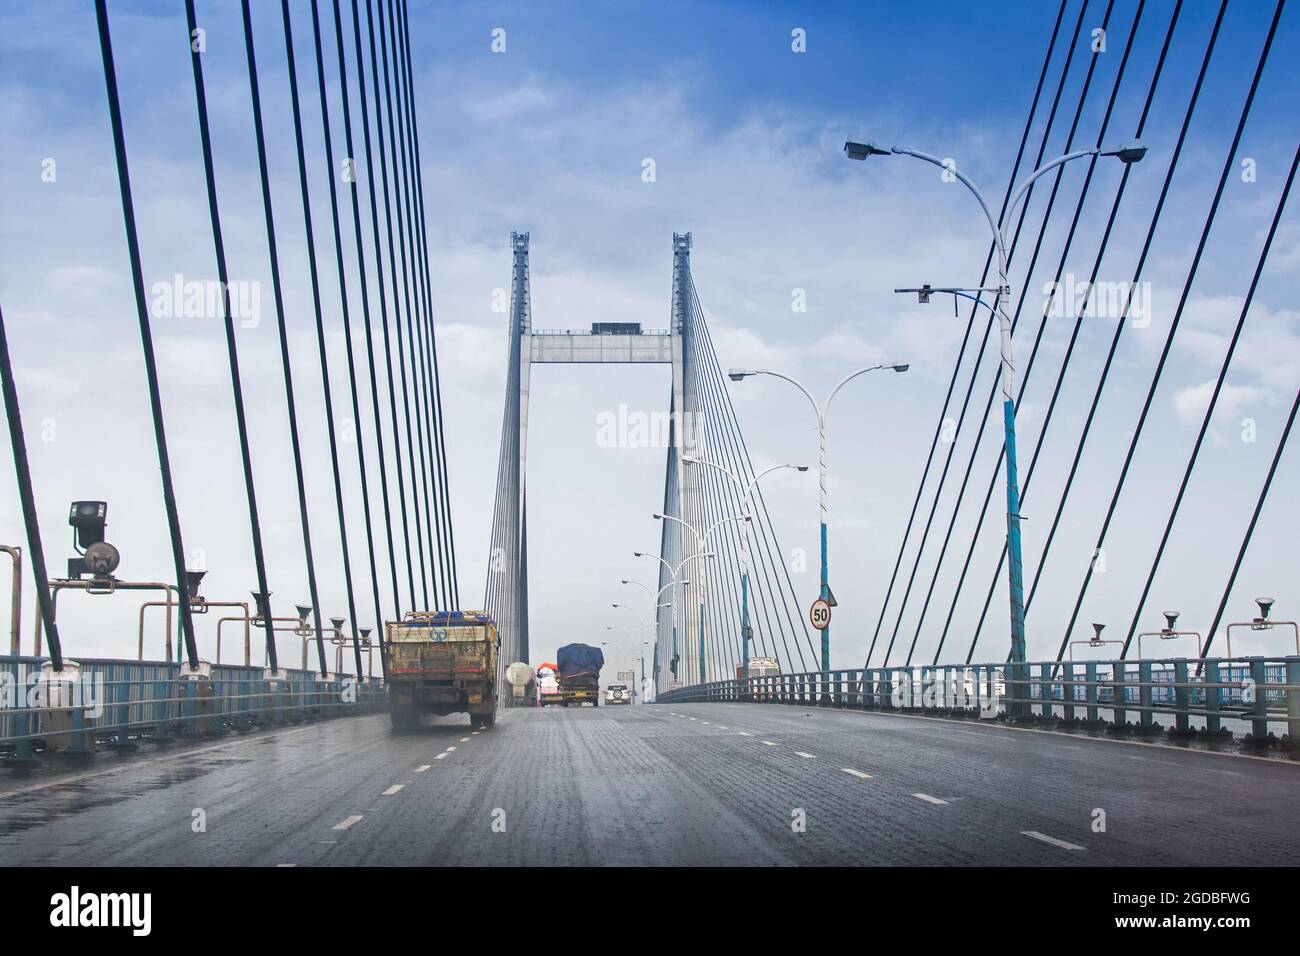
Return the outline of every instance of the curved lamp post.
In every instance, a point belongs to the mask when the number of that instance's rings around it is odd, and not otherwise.
[[[746,484],[739,475],[719,464],[691,456],[683,456],[682,461],[690,465],[702,465],[716,469],[731,480],[740,491],[742,512],[745,522],[742,526],[741,549],[741,590],[742,600],[741,623],[743,676],[747,678],[749,674],[749,649],[751,637],[750,633],[748,591],[750,555],[749,537],[751,516],[750,511],[751,496],[760,479],[773,472],[784,469],[793,469],[803,473],[808,470],[808,465],[780,464],[771,466],[758,473]]]
[[[732,521],[749,522],[748,514],[726,517],[716,521],[702,536],[693,525],[676,516],[656,513],[652,516],[657,520],[669,520],[674,521],[691,531],[695,538],[700,552],[704,552],[707,547],[706,543],[709,538],[722,524]],[[707,683],[707,675],[705,653],[705,626],[704,622],[705,600],[705,587],[698,588],[699,600],[698,666],[701,684]]]
[[[795,379],[782,373],[764,369],[753,370],[731,369],[727,375],[735,382],[756,375],[771,375],[791,383],[807,398],[817,415],[819,434],[820,517],[820,598],[829,601],[831,593],[828,583],[827,525],[828,519],[828,474],[826,421],[830,404],[841,389],[852,380],[868,372],[887,369],[900,373],[908,370],[908,364],[881,364],[856,370],[840,381],[832,390],[823,403],[819,405],[807,388]],[[821,630],[821,668],[823,680],[829,680],[830,662],[829,621]]]
[[[690,584],[689,580],[679,578],[678,576],[686,564],[693,560],[715,557],[713,553],[698,553],[687,557],[675,567],[661,556],[639,551],[634,553],[634,557],[653,557],[668,570],[671,585],[678,585],[684,588]],[[675,678],[677,663],[679,659],[677,635],[677,609],[676,588],[674,588],[670,599],[672,603],[671,619],[672,637],[672,657],[670,661],[670,668]]]
[[[1013,391],[1014,369],[1012,357],[1011,290],[1008,278],[1008,255],[1005,237],[981,191],[952,161],[905,147],[880,147],[873,143],[845,142],[844,151],[849,159],[864,160],[873,155],[906,155],[940,167],[965,186],[977,200],[992,232],[998,256],[999,280],[996,300],[1001,342],[1001,379],[1003,398],[1007,486],[1008,569],[1011,622],[1011,661],[1016,674],[1010,711],[1019,717],[1027,712],[1024,664],[1026,657],[1022,560]],[[1023,181],[1006,206],[1006,214],[1010,215],[1036,180],[1049,171],[1075,159],[1099,156],[1114,156],[1126,165],[1139,162],[1148,150],[1142,143],[1131,142],[1110,148],[1087,148],[1064,154],[1038,168]]]

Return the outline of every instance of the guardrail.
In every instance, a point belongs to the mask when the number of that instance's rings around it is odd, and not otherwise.
[[[165,740],[187,736],[207,736],[331,717],[368,714],[387,708],[387,694],[381,680],[340,676],[325,678],[306,670],[288,670],[272,676],[263,668],[239,665],[213,665],[196,679],[181,663],[149,662],[107,659],[80,659],[76,680],[43,679],[42,666],[49,659],[30,656],[0,656],[0,762],[31,759],[37,752],[89,752],[101,746],[129,750],[141,739]]]
[[[1300,746],[1300,657],[1041,662],[1018,665],[1020,676],[1013,676],[1013,664],[947,665],[831,671],[828,678],[817,672],[720,681],[679,688],[658,694],[655,703],[716,702],[754,702],[907,711],[997,719],[1015,715],[1046,722],[1141,732],[1195,735],[1231,735],[1242,730],[1251,741],[1263,742],[1284,732],[1289,746]]]

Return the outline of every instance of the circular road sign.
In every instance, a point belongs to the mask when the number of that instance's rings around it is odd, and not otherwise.
[[[825,599],[819,598],[812,603],[809,612],[809,619],[814,628],[819,630],[823,630],[828,627],[831,619],[831,607]]]

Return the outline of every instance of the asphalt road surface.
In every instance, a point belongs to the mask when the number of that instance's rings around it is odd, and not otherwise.
[[[0,858],[5,864],[94,865],[777,865],[804,864],[935,865],[1290,864],[1300,852],[1300,765],[925,718],[757,704],[683,704],[643,706],[501,711],[495,729],[473,733],[465,716],[441,718],[417,733],[394,737],[384,716],[345,719],[164,750],[147,745],[135,756],[99,755],[89,767],[0,777]]]

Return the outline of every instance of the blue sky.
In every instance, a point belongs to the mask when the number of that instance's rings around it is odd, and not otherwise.
[[[832,415],[832,563],[837,598],[835,664],[862,661],[960,342],[948,305],[919,306],[891,294],[896,285],[976,282],[988,235],[970,196],[902,157],[849,165],[839,151],[846,135],[902,143],[954,158],[992,194],[1001,194],[1056,14],[1056,3],[947,4],[416,4],[411,22],[462,597],[475,604],[485,569],[504,376],[504,317],[490,309],[494,289],[508,285],[510,229],[531,231],[534,323],[577,328],[602,318],[667,324],[673,231],[694,232],[694,278],[726,365],[765,365],[822,382],[882,357],[914,364],[909,376],[844,394]],[[0,174],[0,287],[31,437],[52,421],[54,440],[31,442],[47,550],[61,566],[67,500],[99,496],[110,500],[110,538],[124,550],[123,574],[154,580],[168,567],[94,23],[87,3],[10,3],[0,15],[0,130],[10,155]],[[533,636],[542,653],[604,624],[621,576],[654,577],[630,553],[657,544],[661,451],[595,447],[595,417],[620,405],[655,412],[667,407],[667,370],[536,369],[529,469]],[[1239,155],[1256,160],[1256,181],[1231,177],[1111,539],[1109,570],[1092,585],[1083,619],[1126,625],[1214,376],[1300,131],[1294,110],[1300,25],[1285,13]],[[1232,3],[1151,257],[1153,323],[1126,335],[1030,631],[1030,656],[1054,654],[1182,283],[1273,6],[1251,0]],[[1179,606],[1188,624],[1207,627],[1300,370],[1300,320],[1289,294],[1300,266],[1300,230],[1288,211],[1147,615]],[[233,275],[265,284],[263,322],[240,333],[273,590],[286,606],[305,595],[257,186],[238,3],[199,2],[222,207]],[[110,4],[147,280],[213,274],[182,3]],[[253,581],[220,322],[156,321],[187,547],[203,549],[213,598],[245,594]],[[344,614],[294,169],[278,7],[257,3],[255,17],[302,415],[325,603]],[[1217,5],[1186,2],[1145,137],[1152,152],[1134,172],[1101,279],[1129,279]],[[1035,558],[1114,324],[1087,322],[1027,510],[1026,556]],[[1291,453],[1231,606],[1244,614],[1256,589],[1293,608],[1299,510],[1283,493],[1297,478]],[[812,423],[774,384],[748,382],[732,390],[755,463],[814,458]],[[293,5],[325,297],[336,300],[307,5]],[[1028,301],[1015,348],[1025,356],[1084,175],[1079,162],[1066,172],[1034,275],[1012,277]],[[1109,138],[1130,136],[1174,5],[1147,3]],[[134,645],[135,608],[124,603],[97,619],[88,600],[65,602],[72,654],[127,654]],[[784,476],[769,491],[784,548],[816,550],[816,481]],[[1094,136],[1137,5],[1118,1],[1079,128],[1083,143]],[[1087,276],[1118,179],[1118,168],[1099,165],[1065,270]],[[1069,328],[1052,321],[1021,414],[1022,457],[1031,453]],[[1107,4],[1090,2],[1047,156],[1061,152],[1087,60],[1086,42]],[[973,623],[1001,543],[988,519],[957,621]],[[981,497],[997,451],[996,421],[985,430],[971,481]],[[337,405],[346,401],[338,314],[327,315]],[[1071,0],[1047,84],[1051,95],[1080,6]],[[0,509],[0,537],[21,541],[17,507]],[[957,514],[955,549],[974,526],[970,501]],[[1046,191],[1036,191],[1025,229],[1036,237]],[[952,460],[959,477],[975,431],[967,425]],[[358,511],[352,512],[354,566],[365,567]],[[994,369],[988,353],[974,392],[980,408]],[[940,535],[955,502],[951,484],[935,517]],[[816,592],[815,570],[795,580],[802,601]],[[58,182],[41,183],[40,162],[57,158]],[[11,471],[0,476],[0,500],[16,502]],[[940,595],[956,580],[952,554],[938,579]],[[1001,634],[986,627],[987,656],[1001,657]],[[1240,441],[1243,418],[1258,421],[1258,442]],[[807,291],[808,313],[790,312],[794,288]],[[807,53],[791,52],[793,29],[806,29]],[[491,30],[506,30],[506,53],[491,52]],[[330,68],[333,120],[340,143],[338,91]],[[643,159],[656,159],[656,182],[641,181]],[[928,582],[933,550],[921,561],[921,588]],[[87,411],[112,406],[111,426]],[[932,640],[933,608],[917,647]]]

